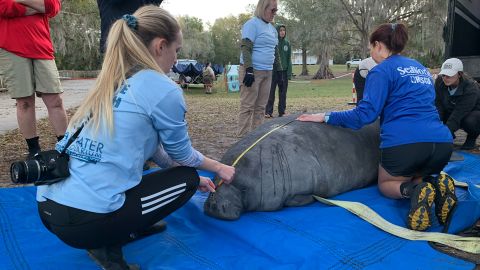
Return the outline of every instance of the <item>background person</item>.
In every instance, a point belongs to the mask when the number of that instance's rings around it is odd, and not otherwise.
[[[430,213],[434,200],[436,205],[436,213],[440,223],[445,223],[456,202],[453,180],[446,175],[438,176],[449,160],[453,148],[452,137],[447,127],[439,120],[438,113],[434,105],[435,93],[431,76],[427,69],[415,60],[400,55],[409,39],[405,24],[381,24],[370,36],[370,51],[372,58],[379,64],[369,72],[366,82],[364,97],[357,107],[351,110],[337,112],[301,115],[298,120],[302,121],[325,122],[330,125],[356,129],[373,122],[380,116],[380,142],[381,158],[378,174],[378,186],[382,194],[393,199],[411,198],[411,206],[407,219],[407,227],[416,230],[425,230],[431,226]]]
[[[37,187],[37,196],[39,215],[46,228],[72,247],[88,250],[89,255],[105,269],[130,269],[122,255],[122,245],[130,241],[133,235],[139,234],[180,207],[189,200],[197,188],[203,191],[214,191],[214,185],[210,179],[198,176],[194,167],[214,172],[228,184],[233,179],[234,168],[205,157],[191,146],[185,119],[186,107],[182,91],[176,84],[164,74],[173,64],[182,45],[182,34],[178,22],[167,11],[155,6],[144,6],[131,15],[126,15],[112,25],[102,69],[93,87],[72,118],[66,137],[57,144],[57,150],[63,150],[68,140],[79,127],[84,126],[75,142],[68,148],[70,176],[61,182]],[[149,156],[161,167],[170,169],[156,171],[142,176],[142,165]]]
[[[36,127],[35,94],[42,99],[48,111],[48,118],[54,130],[58,140],[62,139],[67,126],[67,117],[61,96],[62,90],[60,83],[58,71],[54,59],[54,50],[50,36],[49,19],[55,16],[60,11],[60,2],[56,0],[46,0],[42,1],[30,0],[5,0],[0,2],[0,77],[4,78],[10,97],[16,101],[17,119],[20,132],[26,140],[28,147],[28,156],[32,157],[41,150]]]
[[[266,104],[265,117],[269,118],[273,117],[273,108],[275,100],[275,93],[278,84],[279,93],[278,110],[278,114],[280,118],[285,114],[286,106],[286,100],[288,85],[288,80],[291,80],[292,69],[291,54],[291,48],[290,43],[286,37],[286,26],[282,24],[277,25],[278,37],[278,54],[280,58],[276,69],[272,74],[272,81],[267,106]]]
[[[277,11],[277,0],[259,0],[253,18],[249,19],[242,27],[241,51],[239,73],[239,81],[242,82],[240,88],[240,109],[237,136],[242,137],[263,123],[265,110],[270,90],[277,43],[278,43],[278,34],[272,23]]]
[[[206,90],[205,94],[211,94],[212,92],[212,86],[213,82],[215,79],[215,74],[211,66],[211,62],[207,62],[203,70],[202,75],[203,82],[205,86]]]
[[[162,3],[163,0],[97,0],[97,4],[99,11],[101,22],[100,52],[103,54],[105,51],[106,47],[105,45],[109,31],[111,26],[115,21],[119,19],[125,14],[133,14],[136,10],[142,6],[151,4],[158,6]]]
[[[377,65],[377,63],[373,60],[372,56],[362,60],[359,65],[355,70],[353,80],[357,98],[357,107],[359,103],[363,98],[363,95],[365,86],[366,78],[369,72],[373,67]]]
[[[441,119],[447,126],[454,137],[454,133],[459,129],[463,129],[467,133],[467,137],[460,149],[469,150],[474,149],[476,140],[480,133],[480,91],[477,84],[463,72],[463,63],[458,58],[451,58],[444,62],[438,77],[435,82],[436,98],[435,103]]]

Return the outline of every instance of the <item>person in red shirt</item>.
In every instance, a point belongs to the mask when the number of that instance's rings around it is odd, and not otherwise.
[[[55,16],[60,10],[60,0],[0,0],[0,76],[4,79],[11,98],[16,100],[17,118],[20,131],[27,142],[30,158],[40,151],[39,139],[36,128],[35,103],[35,94],[42,99],[47,108],[50,122],[54,129],[58,140],[63,138],[67,125],[67,117],[61,96],[62,90],[60,84],[58,71],[54,59],[54,50],[50,36],[49,19]]]

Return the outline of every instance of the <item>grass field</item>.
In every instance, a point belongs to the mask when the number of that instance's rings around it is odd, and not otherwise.
[[[351,98],[352,92],[352,78],[348,75],[337,79],[325,80],[310,80],[304,77],[300,78],[295,78],[289,82],[287,96],[287,100],[310,98],[335,97],[340,98],[342,97],[347,98],[347,97]],[[239,93],[227,93],[226,87],[224,81],[223,76],[220,76],[215,83],[213,89],[217,98],[223,97],[226,98],[239,99]],[[203,89],[203,84],[191,85],[184,91],[187,96],[196,95],[205,95]],[[335,73],[344,74],[348,73],[344,65],[334,65],[331,70]],[[316,66],[307,66],[310,74],[315,73],[319,66],[315,65]],[[293,74],[299,74],[301,70],[301,66],[296,65],[293,68]]]
[[[333,73],[340,72],[347,72],[347,70],[346,65],[336,64],[331,66],[330,67]],[[318,65],[307,65],[307,68],[309,75],[313,75],[313,73],[317,71],[319,67]],[[294,65],[292,68],[292,73],[297,75],[301,73],[302,66],[300,65]],[[353,68],[352,68],[348,71],[352,72],[353,70]]]

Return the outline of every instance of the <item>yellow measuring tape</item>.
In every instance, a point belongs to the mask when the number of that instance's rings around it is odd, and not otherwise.
[[[317,196],[313,197],[324,204],[339,206],[358,216],[373,225],[391,234],[405,239],[419,241],[417,240],[435,242],[467,252],[476,254],[480,254],[480,237],[463,237],[455,235],[435,232],[423,232],[411,230],[391,223],[387,221],[370,208],[362,203],[357,202],[334,200],[327,199]],[[456,186],[468,187],[467,183],[454,180]]]
[[[278,126],[274,128],[262,136],[258,139],[250,146],[241,153],[235,160],[232,164],[233,167],[235,167],[241,158],[256,145],[265,138],[272,133],[277,130],[297,120],[295,120],[295,119],[293,120],[288,122],[284,124]],[[223,184],[223,180],[220,180],[220,181],[217,186],[217,188],[221,186]]]
[[[265,138],[272,133],[277,130],[295,121],[296,120],[293,120],[291,121],[276,127],[271,130],[262,136],[258,139],[249,147],[241,153],[233,163],[232,166],[236,166],[236,165],[241,158],[256,145]]]

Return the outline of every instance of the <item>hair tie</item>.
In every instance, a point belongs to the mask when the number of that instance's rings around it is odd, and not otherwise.
[[[138,22],[136,17],[130,14],[126,14],[122,16],[122,19],[125,20],[129,28],[136,30],[138,29]]]
[[[397,26],[397,23],[392,23],[391,25],[392,31],[396,31],[395,30]]]

